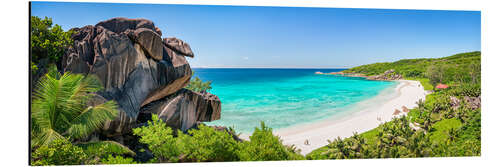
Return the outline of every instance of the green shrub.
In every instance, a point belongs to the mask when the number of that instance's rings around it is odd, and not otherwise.
[[[65,139],[57,139],[47,145],[44,145],[35,150],[33,154],[32,153],[32,158],[31,165],[39,166],[42,165],[79,165],[83,164],[87,157],[82,148],[73,145]]]
[[[30,41],[32,61],[31,69],[34,71],[38,71],[38,68],[34,68],[41,63],[41,60],[46,60],[44,65],[53,64],[57,64],[60,62],[66,48],[68,48],[73,42],[71,35],[75,32],[71,31],[64,31],[61,26],[56,24],[54,26],[51,18],[46,17],[42,19],[36,16],[31,16],[30,22],[31,22],[30,33],[31,31],[31,41]]]
[[[179,151],[177,139],[173,135],[173,131],[171,128],[167,127],[166,123],[159,119],[158,115],[152,114],[152,120],[148,122],[148,126],[133,129],[133,134],[140,136],[139,142],[147,144],[149,149],[151,150],[157,161],[162,162],[177,162],[180,154],[180,149]]]
[[[436,130],[432,132],[431,131],[430,138],[433,142],[442,143],[446,142],[451,137],[455,137],[458,135],[454,132],[460,128],[461,128],[462,124],[458,119],[452,118],[454,119],[446,119],[439,121],[432,125],[432,127]]]
[[[481,87],[480,83],[463,83],[458,86],[454,87],[453,88],[449,90],[450,95],[457,96],[462,96],[477,97],[481,95]]]
[[[101,163],[104,164],[137,164],[137,162],[136,162],[131,158],[125,158],[121,156],[119,156],[113,157],[112,155],[108,155],[108,157],[102,160]]]
[[[261,128],[255,128],[253,133],[250,137],[250,141],[245,141],[240,144],[240,150],[238,150],[238,155],[241,161],[255,161],[278,160],[285,160],[304,159],[302,156],[298,155],[297,151],[292,147],[283,146],[282,141],[279,137],[272,134],[272,129],[268,127],[267,128],[263,122],[261,122]]]
[[[186,161],[192,161],[196,162],[207,161],[234,161],[238,160],[236,153],[237,145],[237,141],[233,139],[232,135],[224,131],[218,131],[213,128],[204,125],[200,125],[197,129],[188,130],[188,134],[184,134],[179,131],[178,141],[179,139],[181,153],[186,157],[182,158]]]
[[[204,82],[198,77],[195,77],[195,79],[190,81],[188,85],[184,88],[197,92],[204,92],[208,91],[212,89],[211,84],[212,81],[208,81]],[[193,71],[192,76],[194,76],[194,72]]]

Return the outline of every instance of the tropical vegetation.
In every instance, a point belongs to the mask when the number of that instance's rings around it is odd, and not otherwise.
[[[381,74],[390,69],[394,69],[396,73],[400,74],[405,78],[419,80],[429,80],[425,84],[429,83],[434,86],[440,83],[458,84],[461,83],[480,83],[481,75],[481,51],[462,53],[446,57],[440,58],[405,59],[394,62],[377,63],[359,66],[343,71],[346,73],[360,73],[368,75],[376,75]]]
[[[74,41],[70,38],[74,31],[64,31],[60,25],[54,24],[51,18],[46,17],[42,19],[42,18],[35,16],[31,16],[30,20],[31,24],[30,37],[31,58],[30,67],[33,73],[39,70],[38,65],[46,66],[50,64],[59,64],[56,62],[60,62],[66,48],[68,48]]]
[[[480,52],[470,52],[437,59],[420,59],[402,60],[392,63],[377,63],[357,67],[344,71],[352,73],[363,73],[369,75],[378,75],[389,69],[395,69],[396,73],[402,74],[405,79],[417,79],[427,85],[427,90],[432,90],[437,83],[451,84],[450,88],[437,90],[426,96],[425,102],[419,100],[417,108],[410,110],[407,116],[394,119],[381,125],[377,128],[367,132],[344,139],[337,138],[324,147],[315,150],[307,155],[307,159],[387,158],[416,157],[466,156],[481,156],[481,107],[474,107],[466,99],[475,98],[480,98],[481,93],[480,72]],[[452,98],[458,99],[461,103],[453,105]]]
[[[433,92],[406,115],[385,123],[374,129],[360,134],[355,133],[350,137],[329,139],[329,144],[304,156],[293,146],[284,145],[280,137],[272,134],[272,129],[263,123],[254,130],[248,141],[242,140],[232,128],[218,128],[200,124],[186,132],[171,128],[156,115],[152,114],[150,122],[134,129],[132,133],[137,139],[137,144],[146,146],[139,152],[150,152],[153,157],[146,161],[140,160],[135,152],[116,141],[99,138],[98,132],[105,122],[115,119],[118,113],[116,102],[112,101],[98,103],[93,100],[102,88],[100,81],[92,75],[61,73],[55,65],[43,67],[45,72],[39,70],[39,64],[57,64],[66,47],[72,42],[69,37],[72,31],[63,31],[59,25],[53,25],[51,18],[41,19],[37,17],[31,17],[31,41],[32,57],[31,68],[33,73],[42,74],[32,92],[30,126],[31,144],[31,165],[70,165],[93,164],[123,164],[167,162],[252,161],[318,159],[390,158],[457,156],[481,156],[481,108],[469,100],[481,97],[481,79],[480,52],[463,53],[443,58],[421,59],[407,59],[389,63],[377,63],[351,68],[343,72],[350,73],[360,73],[368,75],[377,75],[391,69],[405,78],[420,81],[425,89]],[[205,82],[196,77],[185,88],[198,92],[208,92],[211,88],[211,81]],[[440,83],[451,85],[446,89],[434,89]]]
[[[158,118],[158,116],[153,114],[152,120],[148,122],[148,126],[146,126],[134,129],[134,134],[140,137],[140,142],[147,145],[155,157],[151,162],[202,162],[225,161],[248,161],[271,160],[280,160],[303,159],[296,149],[283,145],[279,137],[272,135],[272,129],[266,126],[262,123],[260,128],[256,128],[249,141],[242,141],[237,139],[237,135],[231,130],[217,130],[214,128],[206,126],[202,124],[195,129],[191,129],[186,134],[179,130],[175,131]]]
[[[68,73],[60,74],[54,65],[49,70],[47,74],[40,79],[36,88],[33,93],[33,97],[31,105],[31,147],[34,152],[33,159],[33,164],[66,164],[70,162],[60,158],[72,154],[78,155],[83,154],[79,159],[71,159],[71,164],[79,164],[87,160],[86,158],[99,159],[101,154],[107,153],[126,154],[135,154],[126,147],[116,142],[110,141],[87,141],[88,137],[97,130],[102,127],[105,121],[114,119],[118,112],[116,102],[112,101],[108,101],[97,105],[88,105],[89,102],[102,87],[98,79],[90,75],[86,76]],[[56,150],[62,151],[55,154]]]
[[[190,80],[189,84],[184,88],[197,92],[207,92],[212,89],[211,85],[212,81],[207,81],[205,82],[201,80],[197,75],[194,79]],[[192,73],[192,76],[195,76],[194,70]]]

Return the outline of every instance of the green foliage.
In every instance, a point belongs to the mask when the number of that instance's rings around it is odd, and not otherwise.
[[[62,139],[57,139],[47,145],[44,145],[39,148],[32,154],[32,158],[31,165],[39,166],[44,165],[80,165],[84,163],[87,158],[87,156],[84,152],[82,148],[72,145],[68,140]]]
[[[428,78],[411,77],[405,77],[405,79],[410,80],[415,80],[420,82],[424,89],[425,90],[433,90],[434,87],[430,82]]]
[[[428,78],[430,82],[434,85],[439,82],[446,83],[480,83],[481,74],[481,52],[477,51],[475,52],[462,53],[447,57],[441,58],[405,59],[390,63],[375,63],[356,67],[343,71],[346,73],[360,73],[368,75],[376,75],[381,74],[390,69],[394,69],[396,73],[402,74],[404,78]]]
[[[452,88],[454,89],[449,90],[450,95],[457,96],[462,96],[477,97],[481,95],[481,87],[480,83],[463,83],[458,87]]]
[[[121,156],[119,156],[113,157],[112,155],[108,155],[108,157],[102,160],[102,164],[137,164],[137,162],[136,162],[131,158],[125,158]]]
[[[184,156],[184,161],[198,162],[205,161],[235,161],[239,159],[235,153],[237,146],[237,141],[233,139],[232,135],[224,131],[218,131],[213,128],[208,127],[204,125],[200,125],[197,129],[188,130],[188,134],[184,134],[181,132],[178,133],[179,135],[177,139],[180,140],[179,144],[181,152]]]
[[[85,153],[88,155],[94,155],[97,157],[103,158],[107,155],[113,154],[118,155],[127,155],[134,156],[137,154],[128,148],[129,147],[124,146],[117,142],[113,141],[91,141],[93,142],[78,143],[77,145],[83,148]]]
[[[32,61],[30,61],[30,68],[32,73],[34,73],[38,70],[38,66]]]
[[[139,136],[140,136],[139,142],[143,143],[148,145],[148,147],[152,152],[156,160],[160,162],[177,162],[180,152],[177,140],[173,135],[173,131],[171,128],[167,127],[166,123],[159,119],[158,115],[152,114],[152,120],[148,122],[148,126],[133,129],[133,134]]]
[[[89,76],[86,77],[80,74],[65,73],[61,75],[53,65],[47,74],[41,78],[34,93],[34,97],[32,103],[32,144],[35,146],[45,145],[56,139],[65,139],[66,136],[71,140],[85,138],[103,125],[105,121],[114,119],[118,112],[116,108],[116,102],[110,101],[94,106],[88,106],[87,103],[94,95],[94,93],[102,88],[99,82],[95,77]]]
[[[236,161],[241,160],[246,161],[269,160],[286,160],[305,159],[292,147],[284,146],[279,138],[273,135],[271,129],[262,124],[260,129],[257,127],[249,141],[240,142],[235,140],[231,134],[226,131],[218,131],[213,128],[203,125],[201,125],[196,129],[189,130],[186,135],[180,131],[177,132],[178,137],[174,136],[173,132],[164,122],[159,119],[157,115],[153,115],[147,126],[134,129],[134,134],[140,136],[140,142],[148,145],[148,147],[152,152],[157,162],[199,162],[222,161]]]
[[[443,83],[445,76],[445,71],[447,67],[444,65],[436,66],[438,65],[432,65],[428,67],[426,73],[427,78],[429,78],[429,80],[430,84],[434,87],[439,83]]]
[[[188,85],[184,88],[197,92],[206,92],[212,89],[211,85],[212,81],[203,82],[199,77],[195,77],[195,79],[190,81]],[[193,70],[192,76],[194,76],[194,72]]]
[[[263,122],[261,122],[261,128],[255,128],[254,133],[250,137],[250,141],[244,141],[240,146],[240,150],[237,151],[238,155],[242,161],[254,161],[277,160],[288,160],[303,159],[303,156],[297,155],[297,151],[292,147],[287,147],[282,144],[282,140],[272,134],[272,129],[268,127],[267,128]]]
[[[31,45],[31,49],[32,61],[36,64],[40,63],[40,60],[47,59],[50,63],[54,63],[59,62],[66,48],[70,46],[73,42],[70,36],[74,33],[71,31],[65,31],[57,24],[53,25],[52,19],[47,17],[43,19],[36,16],[31,16],[31,39],[30,43]]]
[[[447,119],[441,120],[432,125],[432,128],[436,131],[431,132],[430,137],[430,139],[434,142],[442,143],[446,142],[451,139],[449,138],[454,138],[458,135],[456,130],[460,129],[462,125],[461,121],[455,118],[451,118],[453,119]]]

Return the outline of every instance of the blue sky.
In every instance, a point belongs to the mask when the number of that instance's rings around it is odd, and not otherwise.
[[[320,68],[337,67],[351,67],[371,63],[393,61],[410,58],[426,58],[450,56],[457,53],[481,50],[481,24],[479,11],[400,10],[376,9],[316,8],[280,7],[216,6],[152,4],[75,3],[45,2],[32,2],[31,12],[32,16],[51,17],[55,23],[60,25],[66,30],[87,25],[94,25],[100,21],[115,17],[144,18],[151,20],[163,31],[163,37],[177,37],[189,43],[196,57],[188,59],[192,67],[316,67]]]

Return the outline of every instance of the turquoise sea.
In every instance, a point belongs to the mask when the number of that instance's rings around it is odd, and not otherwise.
[[[204,81],[211,80],[213,89],[208,91],[220,97],[222,104],[221,120],[206,123],[210,125],[219,125],[233,127],[237,132],[246,133],[250,133],[263,121],[275,130],[301,124],[315,122],[326,118],[339,117],[347,112],[352,111],[358,103],[376,96],[383,91],[391,91],[397,85],[396,82],[384,81],[370,81],[363,78],[338,76],[334,75],[316,75],[315,71],[328,72],[337,72],[344,69],[266,69],[222,68],[194,68],[195,75]]]

